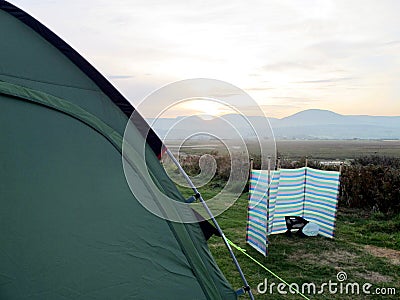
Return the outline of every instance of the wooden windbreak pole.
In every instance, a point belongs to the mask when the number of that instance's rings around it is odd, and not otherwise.
[[[254,167],[254,160],[255,159],[251,158],[250,159],[249,173],[248,180],[252,179],[251,178],[252,171]]]
[[[268,197],[268,204],[269,202],[269,189],[271,181],[271,156],[268,156],[268,195],[267,193]]]
[[[304,180],[303,197],[303,204],[302,213],[302,217],[304,217],[305,204],[306,198],[306,193],[307,179],[307,175],[308,161],[308,157],[307,155],[305,159],[305,163]]]
[[[266,243],[268,243],[268,238],[269,224],[269,212],[270,198],[270,194],[271,176],[271,156],[268,156],[268,174],[267,183],[268,181],[267,190],[267,200],[266,215],[267,213],[266,220]],[[268,253],[268,244],[266,246],[266,252],[265,254],[267,257]]]

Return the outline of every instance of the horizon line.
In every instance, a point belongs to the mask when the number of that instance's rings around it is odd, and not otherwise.
[[[246,115],[246,117],[265,117],[268,119],[276,119],[280,120],[299,114],[309,111],[320,111],[332,113],[340,116],[351,117],[394,117],[392,118],[400,117],[400,115],[380,115],[358,114],[341,114],[336,112],[332,110],[315,108],[312,108],[308,109],[302,110],[292,114],[282,117],[271,117],[267,115]],[[216,119],[214,118],[221,117],[231,115],[241,115],[237,113],[221,113],[223,114],[211,115],[206,114],[182,115],[178,115],[174,117],[162,117],[157,119],[172,119],[190,117],[200,117],[202,116],[211,117],[211,119]],[[155,117],[147,117],[143,115],[144,119],[155,119]]]

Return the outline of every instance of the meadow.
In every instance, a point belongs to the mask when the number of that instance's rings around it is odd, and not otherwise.
[[[270,236],[269,254],[266,258],[245,243],[248,194],[245,190],[232,207],[216,218],[228,238],[272,271],[290,283],[297,283],[300,287],[304,283],[314,283],[317,290],[316,294],[305,294],[311,299],[398,299],[400,291],[400,214],[389,211],[383,212],[375,208],[364,206],[353,208],[341,200],[339,207],[336,226],[335,239],[330,239],[322,237],[304,238],[294,235],[290,237],[283,234]],[[389,167],[398,171],[399,167],[390,165],[400,157],[400,141],[277,141],[278,152],[288,160],[301,161],[306,155],[314,159],[327,160],[359,160],[367,167],[371,167],[370,160],[362,161],[363,157],[379,157],[373,161],[386,162],[387,166],[378,166],[385,170]],[[257,265],[239,251],[233,250],[257,299],[304,299],[299,295],[293,294],[287,289],[287,295],[280,295],[275,287],[280,281],[265,270]],[[221,239],[214,236],[208,242],[210,249],[220,268],[234,288],[242,287],[242,283],[228,252]],[[348,274],[345,283],[371,284],[369,295],[340,292],[331,293],[326,287],[323,293],[317,294],[325,282],[337,282],[336,275],[340,272]],[[219,192],[224,183],[224,179],[218,176],[200,190],[205,199],[209,199]],[[218,155],[218,147],[211,147],[207,141],[208,149],[203,149],[194,143],[184,150],[189,155],[198,155],[207,151]],[[273,293],[259,293],[256,287],[267,279],[268,285],[276,283]],[[186,188],[180,188],[187,197],[193,192]],[[186,165],[187,172],[196,173],[196,168],[191,169]],[[400,177],[397,172],[389,180]],[[396,160],[385,160],[389,156]],[[245,300],[247,295],[240,298]],[[397,193],[393,197],[399,197]]]
[[[297,140],[293,141],[289,140],[277,140],[277,149],[281,156],[288,158],[296,159],[307,156],[311,158],[323,160],[339,160],[354,159],[363,156],[375,155],[382,156],[400,157],[400,140]]]
[[[325,160],[351,160],[359,157],[371,155],[387,156],[400,158],[400,140],[276,140],[276,149],[280,156],[289,159],[297,160],[307,156],[312,159]],[[224,144],[219,141],[213,140],[202,141],[196,140],[189,140],[184,143],[180,150],[189,154],[203,154],[207,152],[215,151],[222,154],[227,154]],[[256,142],[251,141],[247,143],[247,148],[250,156],[256,154],[259,148]],[[165,142],[169,147],[173,149],[180,146],[180,141],[170,141]],[[268,149],[272,149],[273,140],[261,141],[269,145]],[[226,146],[235,145],[236,141],[226,141]]]

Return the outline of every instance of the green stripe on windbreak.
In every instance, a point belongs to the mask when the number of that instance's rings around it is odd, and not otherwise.
[[[267,217],[263,214],[261,214],[259,213],[254,211],[250,211],[249,214],[250,215],[262,220],[265,220],[266,218]]]
[[[250,214],[249,215],[254,217],[255,218],[260,220],[261,221],[266,221],[266,215],[262,214],[252,211],[248,213]]]
[[[301,167],[303,168],[291,169],[281,169],[281,172],[288,173],[299,173],[304,171],[305,169],[305,167]]]
[[[266,230],[266,228],[262,226],[257,224],[250,220],[249,223],[250,226],[251,224],[251,227],[254,227],[258,229],[262,232],[265,232]]]
[[[322,191],[330,193],[337,193],[338,184],[332,185],[324,185],[323,187],[319,186],[315,186],[308,184],[307,187],[307,189],[309,189],[317,191]],[[313,184],[312,182],[311,184]]]
[[[334,200],[330,198],[321,196],[312,195],[308,193],[306,193],[306,197],[311,199],[314,200],[316,200],[330,202],[328,203],[336,206],[337,202],[337,199]]]
[[[339,180],[335,180],[335,181],[327,179],[315,178],[310,176],[309,178],[307,175],[307,182],[310,182],[323,183],[329,186],[333,186],[338,184]]]
[[[295,208],[293,209],[301,208],[303,207],[303,203],[294,203],[292,204],[285,204],[284,206],[284,210],[288,210],[290,208]],[[279,207],[276,209],[275,210],[275,211],[279,211],[283,209]]]
[[[264,198],[251,197],[249,201],[249,206],[254,207],[266,206],[266,203],[263,202]]]
[[[278,188],[278,190],[279,192],[284,191],[299,191],[303,192],[304,190],[304,184],[300,184],[297,186],[290,186],[282,187],[282,186]]]
[[[340,173],[336,171],[332,171],[320,170],[311,168],[307,168],[307,173],[314,174],[312,173],[317,173],[321,175],[323,175],[327,177],[333,177],[331,178],[337,177],[341,174]]]
[[[266,209],[266,203],[262,201],[264,199],[251,198],[249,201],[249,206],[252,208]]]
[[[313,220],[313,223],[315,223],[321,227],[321,228],[326,230],[329,231],[333,231],[333,227],[334,229],[333,225],[331,226],[329,226],[319,221],[317,221]]]
[[[264,240],[259,237],[254,235],[253,233],[249,232],[248,231],[248,235],[251,236],[251,237],[259,242],[261,243],[259,244],[265,244],[265,240]]]
[[[252,175],[253,174],[260,175],[265,175],[263,174],[267,175],[268,173],[268,171],[266,170],[256,170],[255,169],[251,170]]]
[[[301,175],[297,177],[287,177],[281,176],[279,180],[279,184],[281,181],[288,182],[296,182],[304,180],[304,175]]]
[[[284,195],[286,196],[279,196],[279,200],[277,201],[295,200],[303,201],[304,197],[304,193],[303,192],[299,192],[299,193],[294,195],[288,196]],[[300,194],[302,195],[299,195]]]
[[[315,212],[307,210],[306,208],[304,213],[308,215],[311,215],[320,217],[320,218],[325,220],[328,221],[332,222],[336,219],[332,216],[330,216]]]
[[[267,193],[251,192],[251,200],[254,201],[255,201],[259,202],[265,200],[263,199],[267,199]]]
[[[330,213],[333,213],[334,214],[336,210],[335,208],[332,208],[322,204],[312,203],[307,203],[306,206],[307,204],[307,209],[314,208],[319,208],[324,210]]]
[[[257,191],[253,191],[251,192],[252,198],[253,198],[261,200],[265,198],[267,198],[267,192],[263,193]]]
[[[307,191],[311,190],[309,191],[311,191],[327,194],[334,196],[338,195],[337,194],[337,191],[333,191],[329,189],[320,188],[316,188],[308,186],[306,188]]]

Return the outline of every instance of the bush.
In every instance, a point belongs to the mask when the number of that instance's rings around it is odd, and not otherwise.
[[[341,181],[339,195],[339,205],[343,207],[368,209],[372,212],[380,212],[384,214],[400,214],[400,159],[390,157],[366,156],[355,159],[351,165],[342,166]],[[231,161],[229,156],[213,153],[212,154],[217,164],[217,169],[212,182],[220,185],[229,179],[231,170]],[[199,155],[188,155],[181,160],[181,164],[189,175],[193,176],[200,172],[199,161]],[[298,168],[305,166],[305,158],[296,161],[287,159],[283,157],[280,162],[282,168]],[[316,160],[308,159],[308,167],[326,170],[338,170],[339,166],[333,166],[323,165]],[[253,160],[254,165],[254,169],[260,169],[261,163],[260,157],[255,156]],[[247,173],[248,169],[244,167],[238,172]],[[248,184],[244,191],[248,191]]]
[[[364,157],[356,159],[351,165],[344,168],[341,176],[340,205],[352,208],[365,208],[374,211],[382,212],[388,214],[395,214],[400,213],[400,159],[393,158],[372,156],[373,157]]]

